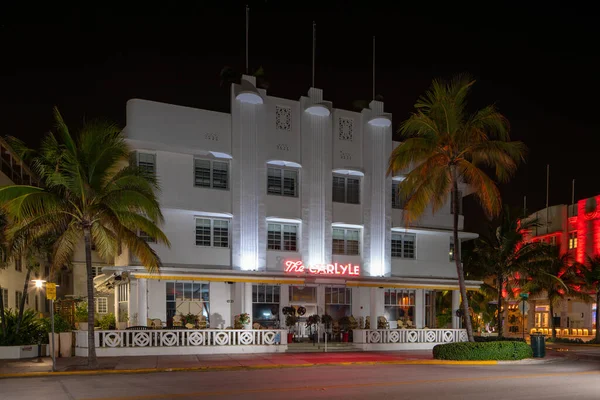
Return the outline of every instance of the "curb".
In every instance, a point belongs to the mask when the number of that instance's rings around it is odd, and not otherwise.
[[[64,376],[82,376],[99,375],[122,374],[141,374],[167,372],[200,372],[223,371],[256,370],[291,368],[299,368],[329,366],[361,366],[384,365],[466,365],[464,366],[498,365],[499,361],[461,361],[439,360],[407,360],[395,361],[369,361],[347,362],[317,363],[291,364],[268,364],[245,366],[214,366],[192,367],[154,368],[132,369],[120,370],[110,369],[70,371],[44,372],[27,372],[0,374],[0,379],[15,378],[45,377]]]

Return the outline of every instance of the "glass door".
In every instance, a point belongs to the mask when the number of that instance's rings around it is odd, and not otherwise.
[[[303,338],[308,338],[310,333],[310,332],[306,325],[306,321],[309,316],[317,313],[317,286],[290,286],[289,291],[289,304],[294,308],[299,319],[295,329],[296,337]]]

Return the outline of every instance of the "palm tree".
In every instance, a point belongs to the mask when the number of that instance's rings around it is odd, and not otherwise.
[[[596,329],[595,342],[600,345],[600,330],[598,326],[598,321],[600,321],[600,256],[595,256],[593,257],[587,256],[587,265],[579,265],[579,275],[582,280],[583,289],[588,290],[594,294],[596,305],[595,317],[596,323]]]
[[[6,217],[4,212],[0,208],[0,269],[4,268],[6,265],[8,251],[8,247],[6,241],[6,236],[7,222]],[[3,337],[6,333],[6,329],[5,308],[7,305],[4,304],[4,299],[2,293],[2,286],[0,283],[0,332]]]
[[[530,295],[546,295],[549,303],[549,309],[552,333],[552,340],[556,339],[556,335],[554,319],[554,310],[565,296],[575,297],[588,302],[589,296],[580,290],[579,283],[581,282],[576,272],[580,269],[574,263],[573,256],[568,252],[561,254],[559,246],[540,244],[543,255],[536,261],[529,262],[524,269],[526,276],[522,278],[520,284],[524,292],[529,292]]]
[[[156,178],[133,165],[126,166],[131,154],[118,126],[102,121],[87,122],[76,136],[72,135],[59,112],[55,108],[56,133],[48,133],[42,142],[40,150],[32,155],[31,164],[43,187],[16,185],[0,188],[0,201],[15,223],[10,233],[14,237],[28,237],[32,240],[50,234],[57,234],[52,256],[52,268],[59,268],[69,262],[75,249],[83,239],[86,259],[88,306],[88,366],[97,367],[94,337],[94,292],[92,266],[92,243],[102,259],[109,260],[119,253],[122,245],[127,246],[149,271],[157,271],[161,265],[158,255],[146,242],[138,237],[138,231],[142,230],[160,243],[170,245],[167,238],[157,225],[163,218],[156,195],[158,188]]]
[[[495,292],[498,316],[496,323],[499,337],[503,336],[503,328],[501,314],[504,290],[510,296],[518,286],[514,285],[518,279],[518,274],[528,263],[540,259],[542,248],[536,243],[524,244],[524,236],[526,232],[538,225],[536,219],[527,219],[515,217],[515,213],[505,206],[502,212],[499,226],[487,237],[482,237],[477,240],[471,255],[465,259],[465,267],[469,270],[476,270],[483,277],[494,277],[494,285],[484,283],[482,290],[487,293],[491,291]]]
[[[15,262],[22,262],[25,258],[26,268],[26,273],[24,281],[23,294],[18,305],[18,314],[16,328],[16,334],[19,332],[23,318],[28,291],[30,284],[30,280],[31,274],[39,271],[41,266],[41,262],[50,264],[53,250],[53,245],[57,238],[55,235],[45,235],[47,236],[38,237],[29,243],[25,238],[20,238],[21,240],[13,240],[13,246],[17,252],[14,257]],[[24,258],[22,256],[24,252]]]
[[[515,172],[519,163],[524,160],[526,149],[524,143],[510,141],[509,124],[505,117],[492,105],[470,114],[466,111],[466,97],[474,82],[468,75],[461,75],[448,82],[434,80],[431,87],[415,104],[416,111],[400,126],[402,141],[389,158],[388,174],[396,173],[411,169],[399,187],[400,196],[406,203],[404,214],[406,225],[419,219],[429,205],[434,213],[446,204],[450,194],[453,201],[453,238],[455,245],[455,260],[465,323],[469,340],[474,341],[469,314],[469,309],[458,236],[459,215],[459,197],[458,186],[461,182],[469,185],[486,213],[492,216],[498,215],[501,209],[501,198],[496,184],[486,171],[492,171],[499,181],[506,183]]]

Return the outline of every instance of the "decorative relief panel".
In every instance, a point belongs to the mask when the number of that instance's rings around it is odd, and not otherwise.
[[[340,117],[339,120],[339,129],[338,127],[339,135],[339,140],[349,141],[353,141],[353,120],[348,118],[344,118]]]
[[[292,130],[291,116],[292,112],[291,107],[277,106],[275,108],[275,115],[276,119],[275,122],[277,130],[290,131]]]
[[[352,158],[351,153],[347,152],[340,151],[340,159],[345,160],[351,160]]]

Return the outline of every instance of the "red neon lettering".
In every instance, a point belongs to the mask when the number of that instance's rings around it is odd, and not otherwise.
[[[332,264],[316,264],[308,266],[305,266],[302,261],[297,261],[289,260],[285,262],[285,272],[289,273],[294,272],[302,273],[307,272],[316,275],[320,274],[329,275],[349,275],[356,276],[360,275],[360,265],[353,265],[350,263],[345,265],[336,263]]]
[[[286,261],[285,263],[286,267],[285,272],[304,272],[304,267],[302,261]]]

